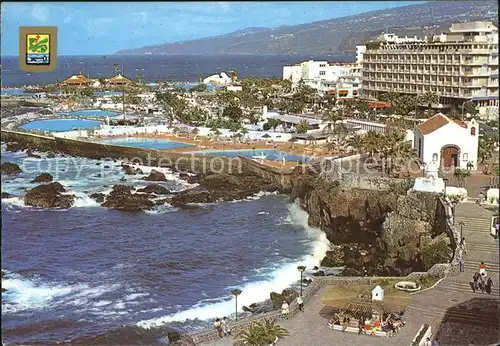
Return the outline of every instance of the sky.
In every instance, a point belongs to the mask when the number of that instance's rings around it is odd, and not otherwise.
[[[1,55],[18,55],[18,44],[19,26],[58,26],[58,55],[98,55],[111,54],[123,49],[188,40],[219,35],[250,27],[264,27],[273,28],[285,25],[292,25],[352,15],[364,12],[416,4],[425,1],[329,2],[268,2],[123,2],[4,2],[1,8]]]

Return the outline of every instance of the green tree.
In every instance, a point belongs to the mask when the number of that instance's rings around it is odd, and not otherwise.
[[[475,118],[479,112],[476,105],[472,102],[468,102],[464,104],[464,109],[463,114],[470,114],[472,118]]]
[[[144,76],[142,72],[138,72],[136,76],[137,79],[139,84],[143,84],[144,80]]]
[[[241,121],[243,117],[243,113],[241,108],[237,106],[233,105],[232,105],[225,108],[224,109],[222,116],[230,119],[235,122],[239,122]]]
[[[457,168],[454,172],[454,176],[458,183],[459,187],[464,187],[466,182],[467,178],[471,176],[471,172],[469,171],[470,170]]]
[[[440,99],[438,95],[436,93],[432,92],[425,92],[420,98],[423,103],[427,103],[428,111],[430,116],[432,116],[431,112],[432,110],[432,105],[434,104],[438,104]]]
[[[115,76],[119,74],[119,64],[114,63],[113,65],[114,73]]]
[[[361,151],[363,148],[364,143],[363,142],[363,136],[358,134],[354,134],[354,135],[348,138],[347,141],[347,145],[356,151]]]
[[[278,126],[282,124],[282,122],[280,119],[274,118],[269,118],[264,126],[267,124],[267,130],[272,129],[275,131]],[[266,130],[266,127],[263,128]]]
[[[274,320],[266,319],[263,322],[259,321],[253,321],[249,328],[238,333],[235,339],[247,345],[256,346],[266,346],[275,342],[277,338],[282,338],[289,335],[288,331],[273,321]]]
[[[307,120],[303,120],[299,122],[295,127],[297,133],[306,133],[308,131],[309,127],[309,122]]]
[[[443,238],[439,240],[431,243],[421,249],[421,254],[423,265],[424,270],[428,270],[436,264],[445,263],[449,263],[451,256],[452,251]]]
[[[191,88],[191,91],[198,92],[203,92],[207,91],[208,87],[206,84],[201,83],[195,86],[196,87]]]

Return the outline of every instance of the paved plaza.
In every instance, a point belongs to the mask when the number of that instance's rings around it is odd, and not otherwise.
[[[431,325],[433,333],[432,338],[439,337],[442,346],[463,345],[491,345],[499,342],[499,281],[499,243],[490,234],[490,219],[493,212],[475,203],[461,203],[456,208],[456,223],[463,222],[463,234],[468,245],[466,257],[465,272],[457,276],[449,276],[434,288],[412,295],[412,300],[405,313],[407,324],[400,332],[389,338],[369,336],[330,330],[327,326],[328,315],[320,299],[330,287],[324,287],[306,304],[304,312],[298,314],[292,319],[278,322],[289,331],[290,335],[280,340],[279,345],[287,346],[324,345],[409,345],[421,326],[425,324]],[[491,295],[471,292],[470,282],[473,274],[477,271],[481,261],[486,262],[488,274],[494,279],[493,291]],[[234,340],[231,336],[206,344],[215,346],[232,345]]]

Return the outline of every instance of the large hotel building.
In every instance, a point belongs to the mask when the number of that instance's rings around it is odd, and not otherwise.
[[[490,117],[498,117],[499,91],[498,28],[490,22],[453,23],[448,33],[424,39],[410,38],[401,38],[391,34],[383,34],[375,40],[367,43],[362,62],[363,70],[362,92],[364,97],[376,99],[383,93],[392,92],[404,94],[422,94],[426,92],[432,92],[438,95],[442,105],[452,105],[461,106],[466,102],[473,102],[478,108],[481,114]]]

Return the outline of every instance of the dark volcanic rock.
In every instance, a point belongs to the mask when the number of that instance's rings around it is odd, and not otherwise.
[[[24,203],[27,205],[42,208],[70,208],[74,201],[75,195],[64,195],[61,193],[66,191],[62,185],[58,182],[54,182],[46,185],[40,185],[33,188],[27,191],[24,197]]]
[[[96,162],[95,165],[98,166],[102,164],[101,162]],[[122,165],[122,167],[123,167],[123,166]]]
[[[121,166],[123,170],[126,175],[130,175],[143,174],[143,171],[139,168],[134,168],[129,165],[125,164],[121,164],[123,165]]]
[[[50,182],[54,179],[53,178],[50,173],[43,173],[41,174],[31,181],[31,183],[37,183]]]
[[[190,175],[188,173],[184,172],[180,172],[179,174],[179,178],[183,180],[185,180],[189,179]]]
[[[325,276],[325,272],[322,270],[320,270],[312,274],[314,276]]]
[[[21,151],[25,149],[25,147],[23,144],[16,142],[8,142],[6,145],[6,150],[12,152],[16,152]]]
[[[358,177],[358,179],[369,179],[381,189],[366,190],[353,187],[338,181],[326,181],[310,171],[303,172],[296,168],[291,177],[291,187],[290,196],[292,200],[298,198],[302,206],[309,214],[308,222],[310,226],[321,228],[326,234],[329,241],[340,247],[328,252],[322,262],[323,266],[337,266],[344,265],[357,273],[392,276],[403,276],[412,271],[424,271],[423,265],[419,245],[419,233],[424,237],[436,238],[445,232],[442,222],[445,212],[439,211],[436,195],[431,193],[414,192],[406,193],[408,181],[398,180],[385,180],[374,177]],[[382,186],[388,186],[384,190]]]
[[[5,199],[14,198],[18,196],[9,193],[3,192],[1,192],[1,199]]]
[[[46,157],[47,158],[54,158],[57,156],[53,153],[51,152],[47,154]]]
[[[168,189],[161,185],[157,184],[151,184],[141,189],[136,190],[138,191],[136,192],[152,193],[157,195],[161,195],[170,194],[170,192]]]
[[[205,176],[191,176],[187,179],[189,183],[198,183],[200,186],[196,188],[179,192],[172,199],[172,205],[179,206],[188,203],[212,203],[222,201],[231,201],[244,199],[256,194],[261,191],[276,191],[280,189],[277,185],[257,176],[251,175],[232,175],[224,174],[213,174]]]
[[[15,175],[21,173],[22,171],[19,166],[15,163],[7,162],[3,163],[1,163],[0,168],[2,174],[11,175]]]
[[[118,180],[123,182],[128,180],[124,177],[123,177]]]
[[[26,153],[28,157],[37,158],[41,158],[41,156],[37,154],[33,153],[31,149],[28,149]]]
[[[289,304],[299,296],[299,293],[294,290],[290,288],[286,288],[288,289],[283,290],[281,294],[275,292],[271,292],[270,294],[270,298],[272,302],[274,309],[280,309],[282,304],[284,300],[285,301]]]
[[[94,193],[90,195],[90,198],[94,199],[95,201],[99,203],[103,203],[105,199],[105,194],[101,193]]]
[[[146,177],[143,178],[143,180],[150,181],[165,181],[167,180],[165,175],[163,173],[153,169],[150,174]]]
[[[169,343],[173,343],[179,341],[182,337],[182,333],[181,333],[177,331],[169,331],[168,333],[167,331],[167,336]]]
[[[144,194],[135,194],[131,192],[135,190],[132,187],[123,185],[115,185],[112,190],[110,194],[106,197],[105,202],[101,204],[101,206],[114,209],[126,211],[134,211],[149,210],[154,207],[154,203],[150,200],[148,195]]]

